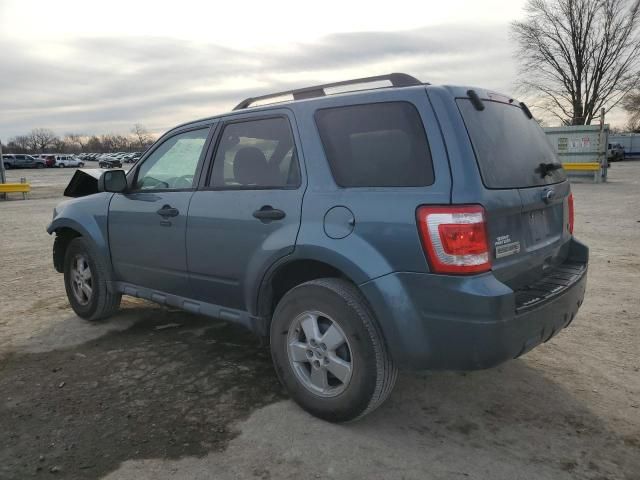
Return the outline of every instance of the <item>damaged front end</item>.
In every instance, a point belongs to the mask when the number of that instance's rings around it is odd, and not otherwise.
[[[93,193],[98,193],[98,180],[106,169],[77,169],[64,191],[64,196],[75,198],[95,194]]]

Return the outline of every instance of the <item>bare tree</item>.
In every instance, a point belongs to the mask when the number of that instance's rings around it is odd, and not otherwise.
[[[71,145],[77,145],[82,153],[84,150],[86,143],[86,136],[82,134],[76,133],[68,133],[65,137],[66,142]]]
[[[608,111],[619,103],[627,93],[640,84],[640,0],[528,0],[525,7],[527,16],[525,20],[512,22],[512,34],[518,45],[517,56],[520,63],[520,86],[525,92],[533,94],[541,100],[532,106],[542,108],[557,117],[565,124],[590,124],[603,108]]]
[[[7,152],[14,153],[27,153],[30,149],[30,139],[28,135],[18,135],[9,139],[7,145]]]
[[[627,112],[629,116],[627,125],[627,129],[633,132],[640,133],[640,90],[637,90],[628,94],[625,98],[623,102],[623,107]]]
[[[113,147],[114,151],[125,151],[129,150],[130,146],[130,143],[129,138],[123,135],[112,135]]]
[[[66,153],[71,150],[69,150],[70,145],[62,139],[58,137],[55,137],[50,144],[50,145],[53,151],[57,153]]]
[[[103,153],[104,151],[103,146],[99,137],[94,135],[88,139],[87,144],[87,149],[91,152],[99,153]]]
[[[131,131],[131,132],[136,138],[139,145],[140,149],[145,149],[147,145],[151,142],[152,138],[147,129],[143,125],[136,123]]]
[[[112,134],[102,134],[104,135],[100,135],[99,139],[102,146],[102,150],[105,152],[111,152],[115,151],[115,145],[116,141],[114,139],[114,135]]]
[[[58,138],[55,133],[51,130],[43,128],[37,128],[32,130],[28,136],[29,138],[30,149],[35,152],[40,152],[42,153],[46,151],[47,147],[51,146]]]

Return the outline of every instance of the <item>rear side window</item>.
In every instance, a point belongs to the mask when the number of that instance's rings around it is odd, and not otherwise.
[[[560,182],[567,179],[563,169],[548,171],[545,175],[545,170],[540,168],[540,163],[549,164],[560,163],[545,134],[535,120],[528,118],[520,107],[499,102],[483,100],[485,109],[481,111],[476,110],[469,99],[459,99],[457,103],[473,145],[484,184],[489,188],[501,189],[522,188],[546,185]]]
[[[300,173],[294,141],[288,119],[282,117],[248,120],[225,125],[214,161],[213,172],[213,186],[219,188],[238,189],[287,188],[297,188],[300,184]]]
[[[415,107],[408,102],[389,102],[324,109],[315,112],[315,119],[329,164],[336,182],[340,187],[411,187],[431,185],[434,181],[433,165],[423,124]]]

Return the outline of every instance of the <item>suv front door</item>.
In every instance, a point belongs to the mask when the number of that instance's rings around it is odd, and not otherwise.
[[[129,181],[130,187],[127,193],[114,195],[110,203],[108,223],[109,227],[109,243],[114,271],[118,280],[170,294],[188,296],[188,287],[185,242],[185,232],[189,203],[198,182],[211,127],[207,126],[172,134],[158,145],[130,175]]]
[[[203,187],[194,194],[190,207],[187,234],[187,255],[192,295],[194,299],[247,312],[251,296],[255,294],[266,269],[280,258],[292,252],[299,229],[304,182],[299,162],[297,144],[291,125],[294,119],[284,110],[268,117],[242,116],[229,119],[222,125],[209,178],[203,181]]]
[[[27,158],[29,156],[25,155],[15,155],[15,166],[18,168],[28,168],[32,166],[30,162],[29,162]]]

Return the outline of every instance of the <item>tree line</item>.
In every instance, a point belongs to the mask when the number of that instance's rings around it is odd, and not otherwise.
[[[620,104],[629,114],[628,130],[640,131],[640,0],[527,0],[525,7],[526,18],[512,23],[511,32],[517,46],[516,58],[520,65],[519,85],[524,92],[532,94],[536,100],[529,106],[543,111],[568,125],[587,125],[598,119],[603,108],[605,113]]]
[[[153,142],[155,138],[142,124],[135,124],[127,135],[119,134],[86,135],[81,133],[68,133],[63,136],[59,136],[52,130],[45,128],[36,128],[23,135],[17,135],[9,139],[3,147],[3,153],[37,154],[42,153],[101,153],[122,152],[145,151]]]

